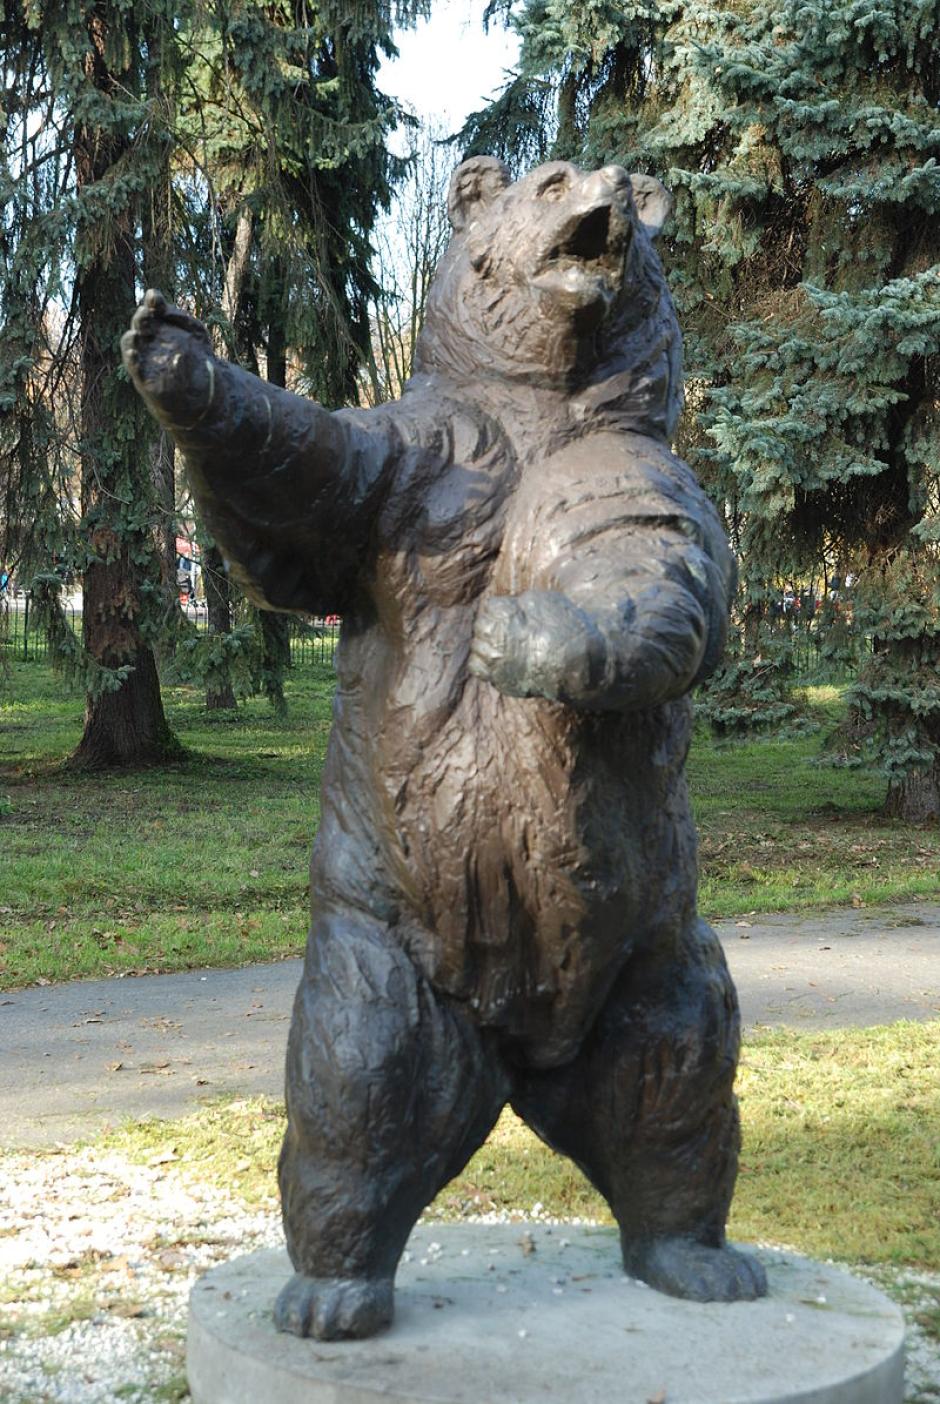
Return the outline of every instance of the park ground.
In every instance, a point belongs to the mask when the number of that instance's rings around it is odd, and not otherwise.
[[[72,776],[60,763],[80,736],[81,706],[40,663],[16,666],[0,694],[0,984],[7,990],[48,981],[250,962],[299,952],[306,926],[305,858],[317,821],[316,794],[328,726],[332,678],[328,669],[298,668],[289,685],[290,716],[277,721],[262,702],[247,702],[236,719],[209,720],[196,692],[168,689],[169,713],[190,757],[171,767],[121,776]],[[182,1356],[186,1293],[194,1272],[247,1247],[278,1240],[272,1177],[284,1110],[274,1098],[211,1102],[194,1117],[131,1123],[84,1146],[3,1156],[0,1204],[0,1394],[14,1404],[30,1401],[183,1400]],[[782,1244],[869,1274],[904,1306],[911,1329],[910,1401],[940,1401],[940,1099],[940,1020],[808,1033],[789,1029],[749,1035],[738,1079],[745,1141],[730,1233],[737,1238]],[[819,728],[801,737],[724,747],[699,734],[689,773],[701,840],[703,911],[713,918],[818,907],[917,901],[940,891],[940,830],[915,829],[879,815],[885,782],[875,771],[822,764],[824,738],[840,718],[837,690],[819,687],[807,693],[807,715]],[[430,1212],[439,1217],[606,1219],[604,1206],[573,1167],[553,1156],[510,1115]]]
[[[280,721],[261,698],[246,701],[236,714],[207,714],[195,688],[166,688],[169,719],[188,751],[188,758],[173,765],[125,774],[73,774],[60,764],[81,736],[82,698],[68,693],[43,662],[15,664],[0,687],[0,979],[6,987],[80,977],[246,963],[300,952],[307,923],[306,860],[318,820],[318,790],[329,721],[334,676],[328,664],[297,667],[288,683],[289,715]],[[825,740],[840,718],[842,704],[837,688],[807,688],[807,721],[816,729],[803,736],[720,745],[700,731],[691,750],[689,773],[700,842],[700,908],[708,919],[844,904],[874,904],[932,896],[940,892],[940,827],[921,828],[886,819],[879,812],[887,786],[873,767],[825,764]]]

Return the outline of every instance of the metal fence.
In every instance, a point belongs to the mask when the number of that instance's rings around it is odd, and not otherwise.
[[[49,653],[48,637],[37,618],[37,613],[28,594],[0,600],[0,654],[11,660],[28,662],[47,658]],[[290,620],[290,648],[291,666],[332,663],[341,625],[337,616],[331,616],[325,619]],[[206,607],[187,606],[185,613],[198,632],[207,631]],[[82,612],[77,606],[69,604],[63,607],[67,618],[76,635],[81,633]]]
[[[292,666],[311,664],[332,663],[339,637],[340,625],[338,618],[332,617],[328,620],[308,622],[294,619],[290,625],[290,650]]]
[[[41,626],[29,594],[25,594],[0,600],[0,655],[10,659],[25,662],[48,658],[49,646],[46,630]],[[62,606],[68,622],[77,635],[81,632],[81,611],[72,604]]]
[[[798,680],[839,683],[849,681],[856,676],[872,651],[872,638],[843,619],[833,619],[820,614],[813,619],[789,619],[784,616],[769,620],[769,638],[780,647],[794,678]]]
[[[812,620],[775,619],[769,620],[771,636],[784,643],[794,677],[837,681],[852,677],[871,650],[871,639],[842,625],[841,629],[820,616]],[[28,595],[0,600],[0,655],[12,660],[29,661],[48,658],[48,641]],[[340,622],[336,615],[317,619],[290,619],[290,665],[297,666],[332,664],[339,636]],[[201,634],[208,628],[205,606],[186,605],[183,609],[188,619]],[[78,635],[81,631],[81,609],[67,603],[64,607],[70,625]]]

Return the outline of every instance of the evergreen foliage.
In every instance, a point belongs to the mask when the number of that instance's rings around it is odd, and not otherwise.
[[[171,297],[193,288],[193,310],[224,309],[216,319],[221,346],[281,385],[292,375],[329,407],[355,399],[357,370],[368,346],[368,302],[376,291],[369,265],[375,212],[387,205],[402,164],[387,153],[386,138],[400,114],[374,87],[380,53],[392,51],[391,24],[421,13],[424,0],[329,2],[313,10],[301,0],[225,0],[170,6],[167,0],[79,0],[66,6],[10,0],[0,18],[3,73],[0,245],[0,560],[25,585],[32,579],[60,659],[87,689],[89,726],[81,757],[91,764],[134,760],[134,717],[148,735],[136,759],[173,745],[163,721],[152,648],[187,631],[175,602],[175,506],[171,457],[119,368],[118,340],[145,286],[160,285]],[[53,561],[84,576],[84,645],[62,626]],[[202,655],[215,682],[247,652],[241,626],[206,648],[187,647],[185,662]],[[280,650],[272,639],[264,684],[277,701]]]
[[[332,409],[355,399],[358,369],[369,353],[369,305],[378,292],[370,270],[372,229],[380,210],[387,208],[403,163],[388,153],[386,141],[401,113],[377,92],[374,81],[380,52],[392,52],[388,7],[369,2],[312,10],[297,0],[273,4],[250,0],[219,0],[198,33],[192,92],[181,113],[186,148],[192,153],[190,200],[196,223],[208,237],[196,240],[192,282],[199,290],[195,309],[217,324],[219,349],[277,385],[292,383]],[[195,654],[207,658],[207,699],[210,706],[234,705],[237,679],[225,680],[225,659],[241,657],[234,633],[228,649],[213,640]],[[265,689],[275,706],[283,708],[284,627],[258,621]],[[211,630],[230,632],[235,604],[210,542],[207,587]],[[215,252],[208,266],[200,252],[208,244]]]
[[[935,0],[749,0],[608,6],[595,0],[530,0],[514,20],[524,38],[520,82],[550,84],[556,95],[555,151],[592,164],[613,161],[661,176],[677,201],[664,252],[685,335],[689,402],[679,444],[726,512],[741,549],[746,606],[763,609],[782,581],[817,573],[823,561],[856,574],[855,623],[875,640],[872,655],[854,690],[889,775],[889,806],[908,817],[940,817],[940,586],[940,436],[938,430],[940,307],[940,7]],[[502,143],[524,153],[530,134],[505,126]]]

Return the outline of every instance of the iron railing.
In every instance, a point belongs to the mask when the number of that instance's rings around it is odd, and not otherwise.
[[[29,593],[0,599],[0,653],[12,660],[27,662],[49,658],[49,644],[46,632],[39,621]],[[290,620],[290,654],[292,666],[332,663],[339,636],[340,621],[336,615],[324,619]],[[187,616],[199,633],[208,629],[205,607],[186,609]],[[63,607],[68,622],[77,635],[81,633],[82,612],[76,605],[68,604]]]

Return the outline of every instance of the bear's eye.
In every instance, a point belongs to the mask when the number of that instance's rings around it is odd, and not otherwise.
[[[554,201],[563,198],[567,191],[569,183],[567,175],[563,172],[558,172],[541,184],[537,191],[537,197],[544,200]]]

